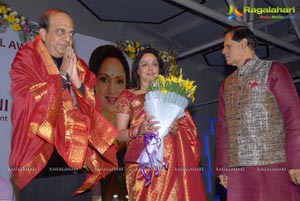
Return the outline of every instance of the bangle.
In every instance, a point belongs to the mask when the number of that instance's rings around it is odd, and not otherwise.
[[[138,127],[133,127],[128,129],[128,136],[132,139],[136,138],[139,134],[140,136],[141,127],[140,126]]]
[[[129,128],[128,130],[128,134],[129,138],[133,139],[137,136],[134,136],[134,128]]]

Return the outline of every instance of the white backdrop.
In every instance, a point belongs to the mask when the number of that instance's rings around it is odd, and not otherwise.
[[[12,131],[11,126],[10,116],[11,110],[12,100],[10,92],[10,78],[9,76],[10,66],[15,55],[18,50],[22,45],[18,37],[18,34],[10,28],[6,32],[0,34],[0,200],[14,200],[14,197],[10,180],[10,171],[8,165],[8,160],[10,151],[11,131]],[[87,36],[80,34],[75,34],[75,49],[78,55],[82,58],[88,63],[90,55],[94,49],[98,46],[106,44],[112,44],[112,42],[107,41]]]

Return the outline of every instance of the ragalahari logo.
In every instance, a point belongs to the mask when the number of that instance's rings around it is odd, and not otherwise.
[[[238,10],[238,9],[234,7],[234,6],[230,4],[229,7],[229,12],[227,13],[228,17],[228,20],[231,20],[237,17],[242,17],[243,15],[244,14],[239,11]]]

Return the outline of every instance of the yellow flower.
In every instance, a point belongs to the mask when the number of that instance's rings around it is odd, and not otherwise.
[[[0,13],[5,14],[7,13],[7,9],[6,6],[2,5],[1,7],[0,5]]]
[[[7,18],[7,21],[10,23],[14,23],[15,21],[15,15],[10,14]]]
[[[170,81],[176,83],[180,83],[177,77],[173,76],[171,76],[170,79]]]
[[[129,52],[130,53],[135,53],[135,48],[134,47],[130,45],[131,46],[128,46],[125,50]]]
[[[12,29],[17,32],[21,30],[21,28],[22,28],[19,24],[16,23],[12,24]]]
[[[163,94],[164,92],[164,94],[168,92],[169,91],[165,88],[162,88],[161,90]]]
[[[159,74],[157,78],[159,83],[165,84],[166,80],[164,76],[160,75]]]
[[[186,88],[184,89],[190,90],[192,86],[190,85],[192,84],[189,80],[185,80],[182,82],[184,87]]]
[[[136,40],[135,44],[138,49],[141,45],[141,43],[137,41]]]
[[[133,60],[135,58],[135,54],[131,54],[133,53],[129,54],[128,53],[128,57]]]

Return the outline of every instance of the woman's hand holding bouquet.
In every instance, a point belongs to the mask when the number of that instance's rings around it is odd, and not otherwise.
[[[180,76],[176,77],[172,76],[166,77],[159,75],[157,79],[149,84],[149,88],[145,98],[145,109],[147,114],[146,119],[142,124],[141,130],[141,134],[143,134],[144,144],[144,148],[137,161],[140,165],[144,176],[148,181],[145,186],[149,185],[151,183],[150,176],[146,174],[145,169],[148,168],[154,170],[157,176],[160,174],[160,169],[169,167],[167,163],[163,161],[164,147],[163,140],[170,130],[175,134],[177,133],[178,119],[184,116],[184,109],[188,106],[189,100],[193,101],[196,88],[193,81],[182,79],[182,74],[180,71]]]

